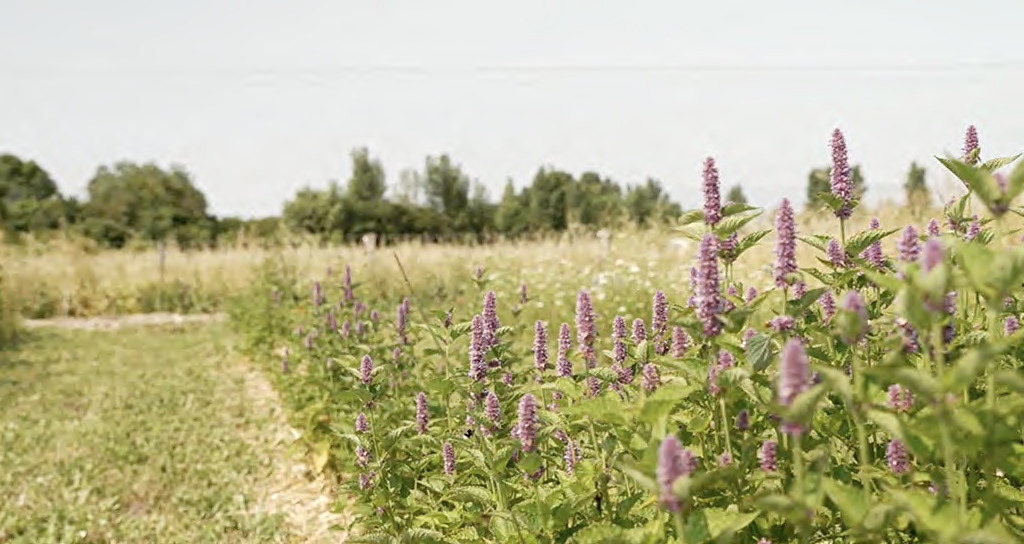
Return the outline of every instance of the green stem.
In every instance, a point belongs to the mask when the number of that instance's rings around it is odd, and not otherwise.
[[[732,454],[731,440],[729,427],[730,427],[726,409],[725,401],[724,397],[719,397],[719,404],[722,421],[722,426],[724,433],[724,437],[726,450],[731,456]]]
[[[840,219],[841,243],[844,248],[846,245],[846,220],[842,218]]]
[[[852,366],[854,387],[853,404],[850,409],[854,423],[857,427],[858,445],[859,476],[864,489],[866,499],[870,502],[872,490],[869,474],[869,469],[871,462],[868,435],[860,404],[861,400],[868,398],[864,387],[863,368],[854,352],[852,359]]]
[[[954,449],[949,429],[952,425],[948,403],[946,398],[940,398],[937,412],[940,422],[939,426],[941,445],[946,475],[946,493],[951,498],[955,498],[959,506],[956,522],[958,528],[961,524],[962,517],[966,511],[966,502],[962,493],[958,492],[956,497],[953,497],[953,491],[957,478],[957,473],[954,455]],[[932,327],[931,342],[931,347],[933,354],[935,370],[940,383],[945,373],[944,348],[942,324],[937,324]]]

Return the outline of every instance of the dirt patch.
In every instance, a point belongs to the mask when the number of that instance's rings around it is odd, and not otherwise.
[[[56,327],[72,329],[101,330],[114,330],[122,327],[171,324],[176,325],[191,323],[213,322],[225,320],[225,314],[221,313],[213,314],[184,314],[162,313],[150,313],[146,314],[135,314],[119,316],[101,316],[84,318],[70,317],[65,317],[45,319],[32,319],[24,321],[25,326],[30,328],[47,327]]]
[[[336,525],[346,526],[350,516],[332,512],[333,497],[330,483],[322,475],[313,476],[304,460],[288,454],[292,445],[301,434],[288,424],[284,416],[277,393],[263,375],[242,362],[231,370],[239,374],[244,381],[245,389],[256,413],[267,418],[268,424],[259,430],[259,435],[245,436],[255,445],[268,451],[273,469],[271,475],[257,485],[256,513],[267,514],[283,514],[292,532],[304,542],[314,543],[327,542],[343,542],[347,537],[347,532],[330,529]]]

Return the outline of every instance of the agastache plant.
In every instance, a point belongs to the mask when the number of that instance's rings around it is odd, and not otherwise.
[[[783,199],[775,221],[776,236],[775,255],[773,270],[775,285],[780,288],[785,288],[791,283],[790,275],[795,273],[797,269],[796,256],[796,233],[794,212],[788,199]]]
[[[721,209],[719,175],[713,158],[709,157],[704,160],[703,181],[704,207],[704,216],[705,224],[713,228],[721,219]]]
[[[843,222],[850,217],[852,213],[853,190],[847,148],[844,136],[840,129],[836,128],[833,132],[831,140],[832,166],[830,173],[830,182],[832,194],[842,203],[834,213]]]
[[[697,289],[696,295],[698,304],[697,313],[703,325],[703,333],[708,336],[714,336],[720,333],[722,329],[722,324],[718,317],[722,304],[722,296],[719,290],[719,275],[716,238],[711,233],[704,235],[700,245],[699,254]]]
[[[562,323],[559,330],[557,358],[556,365],[556,372],[559,377],[571,377],[573,372],[572,364],[568,357],[568,354],[571,347],[570,326],[566,323]]]
[[[593,368],[596,364],[596,353],[594,345],[597,335],[594,310],[588,291],[580,291],[577,298],[576,313],[577,341],[579,345],[580,352],[582,353],[588,368]]]

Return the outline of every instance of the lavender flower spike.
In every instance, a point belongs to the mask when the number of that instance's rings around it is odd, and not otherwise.
[[[897,244],[897,248],[899,255],[899,260],[906,262],[912,262],[916,260],[920,251],[918,236],[916,229],[912,226],[908,225],[903,231],[900,239]]]
[[[926,232],[929,237],[937,237],[941,236],[941,232],[938,220],[935,218],[931,218],[928,223],[926,227]]]
[[[545,323],[538,319],[535,323],[535,334],[533,347],[534,357],[534,365],[536,370],[541,373],[546,370],[548,361],[547,334],[547,328]]]
[[[779,374],[778,391],[780,403],[786,406],[790,405],[797,396],[807,389],[809,381],[809,373],[808,359],[801,341],[796,338],[789,338],[782,351]]]
[[[775,258],[773,273],[776,287],[785,288],[789,283],[787,276],[796,272],[797,268],[796,257],[796,233],[794,213],[789,200],[784,198],[776,217],[775,223],[776,233]]]
[[[519,404],[517,429],[523,451],[533,451],[535,448],[535,442],[537,418],[537,406],[535,397],[531,394],[527,393],[521,399]]]
[[[773,472],[777,470],[777,442],[770,440],[764,441],[759,453],[761,469],[767,472]]]
[[[572,376],[572,364],[568,357],[568,353],[571,346],[570,328],[567,323],[562,323],[560,327],[558,341],[558,348],[556,366],[557,375],[560,377],[568,377]]]
[[[644,321],[640,318],[636,318],[633,323],[632,332],[632,337],[635,344],[638,344],[646,339],[646,333]]]
[[[613,321],[613,329],[612,333],[613,343],[613,358],[615,362],[621,365],[625,362],[627,354],[627,348],[625,343],[626,333],[626,324],[624,318],[620,315],[616,315]]]
[[[594,348],[594,343],[597,335],[594,310],[588,291],[580,291],[577,298],[576,313],[577,339],[580,348],[589,369],[596,365],[596,352]]]
[[[472,319],[469,355],[470,362],[469,377],[476,381],[482,381],[485,379],[487,370],[485,338],[485,326],[483,317],[477,314]]]
[[[652,308],[651,332],[653,337],[657,338],[664,334],[667,330],[668,310],[668,304],[665,293],[659,290],[654,293]]]
[[[500,409],[499,400],[496,394],[492,391],[490,391],[485,400],[485,415],[493,422],[497,422],[500,418]]]
[[[445,442],[442,449],[443,467],[445,474],[450,475],[454,473],[455,465],[455,455],[453,445],[449,442]]]
[[[428,419],[427,406],[427,400],[424,392],[420,392],[416,398],[416,420],[418,433],[423,435],[427,430]]]
[[[361,362],[360,369],[360,373],[361,381],[365,384],[369,384],[372,378],[373,364],[371,357],[367,354],[362,357]]]
[[[698,317],[702,321],[704,334],[708,336],[716,336],[722,331],[722,322],[717,318],[722,306],[722,298],[719,289],[719,276],[716,238],[714,234],[709,233],[704,235],[700,245],[696,296],[698,305],[697,310]]]
[[[978,135],[976,127],[973,125],[969,125],[966,130],[963,149],[964,157],[964,161],[973,165],[978,163],[980,159],[979,154],[980,148]]]
[[[1005,317],[1004,324],[1004,335],[1009,336],[1013,334],[1019,330],[1020,323],[1017,317],[1013,315]]]
[[[497,344],[497,331],[500,327],[500,322],[497,315],[496,304],[496,294],[492,291],[488,291],[485,295],[483,303],[484,336],[485,344],[488,348]]]
[[[648,392],[652,392],[657,388],[660,383],[660,377],[656,366],[652,363],[648,363],[643,366],[641,373],[642,373],[642,382],[644,389]]]
[[[842,201],[843,205],[835,212],[836,217],[843,219],[849,218],[852,212],[852,203],[853,195],[851,183],[851,173],[848,161],[848,154],[845,139],[840,129],[836,128],[832,133],[831,144],[832,157],[831,180],[831,188],[832,194]]]
[[[679,510],[679,502],[672,489],[675,482],[678,478],[692,474],[696,467],[696,458],[692,452],[683,448],[677,437],[669,433],[663,440],[658,450],[658,462],[656,470],[656,479],[661,489],[660,501],[670,512]]]
[[[714,227],[721,219],[721,208],[720,193],[719,174],[714,161],[713,157],[707,157],[704,162],[703,177],[704,211],[705,223],[709,226]]]
[[[928,272],[943,261],[945,257],[943,247],[939,238],[929,238],[924,245],[924,249],[920,256],[921,267],[924,272]]]
[[[909,464],[907,460],[907,453],[904,445],[899,439],[893,438],[888,445],[886,449],[886,458],[890,469],[896,474],[901,474],[905,472],[909,469]]]
[[[689,346],[690,342],[690,338],[684,329],[680,326],[674,326],[672,330],[672,340],[671,349],[672,357],[677,358],[682,358]]]
[[[831,264],[835,267],[843,267],[847,266],[847,256],[844,250],[840,245],[838,241],[833,238],[829,240],[826,250],[827,255]]]

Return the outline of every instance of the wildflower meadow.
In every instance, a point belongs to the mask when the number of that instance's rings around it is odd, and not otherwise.
[[[707,542],[1020,542],[1024,535],[1024,375],[1021,371],[1024,253],[1016,218],[1024,213],[1015,201],[1024,190],[1024,167],[1012,158],[983,158],[976,129],[968,128],[961,155],[936,159],[963,183],[964,191],[924,224],[882,224],[877,218],[861,222],[843,132],[831,134],[830,192],[821,195],[833,218],[827,232],[803,232],[786,197],[771,212],[722,200],[717,163],[710,157],[703,164],[704,207],[683,213],[677,229],[696,249],[691,265],[644,283],[609,284],[583,272],[574,276],[523,268],[518,262],[463,263],[461,294],[422,288],[415,278],[431,271],[408,266],[400,251],[377,266],[397,268],[404,282],[387,293],[367,289],[376,271],[341,264],[311,284],[293,273],[288,262],[269,260],[232,313],[252,352],[273,362],[273,375],[317,470],[337,474],[344,482],[339,507],[353,511],[351,542],[671,542],[692,544]],[[754,260],[757,247],[772,247],[771,262]],[[568,298],[551,286],[572,284]],[[813,259],[797,259],[797,251],[812,251]]]

